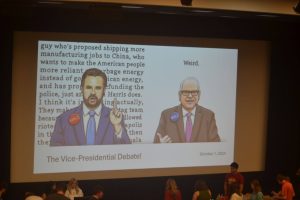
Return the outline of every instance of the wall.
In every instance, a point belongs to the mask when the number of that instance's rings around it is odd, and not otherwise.
[[[272,19],[251,13],[215,10],[214,14],[192,14],[184,8],[157,8],[149,7],[136,11],[121,8],[115,5],[81,4],[53,5],[34,4],[8,4],[1,8],[0,13],[2,27],[0,37],[0,60],[2,100],[0,106],[1,113],[0,140],[1,164],[0,177],[9,181],[10,167],[10,117],[11,95],[12,38],[14,30],[100,33],[133,34],[170,36],[222,38],[267,40],[271,42],[271,65],[269,103],[267,150],[265,172],[249,172],[245,174],[247,184],[252,178],[256,177],[263,181],[264,191],[267,195],[276,185],[274,175],[279,172],[285,173],[293,179],[295,171],[300,165],[299,135],[300,131],[299,122],[300,105],[298,76],[300,63],[297,50],[300,44],[300,21],[298,16],[277,15]],[[105,186],[106,199],[161,199],[163,195],[164,185],[166,177],[154,177],[152,178],[120,179],[108,180],[82,181],[82,186],[89,194],[89,188],[97,182]],[[214,189],[214,194],[222,192],[224,174],[210,174],[212,175],[184,176],[175,177],[183,191],[184,199],[191,199],[192,187],[196,179],[200,177],[206,180]],[[48,189],[48,183],[21,183],[10,185],[7,197],[11,199],[21,199],[25,191],[36,189],[40,191]],[[248,184],[244,191],[249,191]]]

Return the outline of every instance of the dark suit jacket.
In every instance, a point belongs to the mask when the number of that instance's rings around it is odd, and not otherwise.
[[[53,133],[52,133],[50,142],[50,146],[67,146],[86,145],[86,138],[84,130],[83,117],[83,108],[81,103],[81,105],[70,110],[65,112],[57,117]],[[109,116],[111,109],[103,105],[102,104],[101,114],[97,131],[96,130],[95,143],[96,145],[105,144],[129,144],[130,140],[127,134],[123,120],[122,122],[123,126],[122,127],[122,134],[121,138],[117,138],[113,126],[110,121]],[[69,123],[70,117],[75,114],[80,116],[80,121],[75,124]]]
[[[171,139],[173,143],[180,143],[185,142],[184,122],[183,117],[182,110],[182,106],[180,105],[164,110],[161,114],[159,125],[155,134],[154,142],[159,144],[159,138],[156,133],[158,132],[163,136],[168,135]],[[201,106],[197,105],[195,115],[192,132],[191,142],[219,142],[220,138],[218,134],[218,130],[216,124],[214,113],[208,109]]]

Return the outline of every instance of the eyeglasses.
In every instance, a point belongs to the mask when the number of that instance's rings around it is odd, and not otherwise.
[[[199,90],[187,91],[189,90],[182,90],[181,93],[183,96],[189,96],[190,93],[192,96],[197,96],[199,94]]]

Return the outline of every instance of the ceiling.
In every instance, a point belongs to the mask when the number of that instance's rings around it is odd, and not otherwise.
[[[192,6],[188,6],[189,8],[198,9],[196,8],[203,9],[217,9],[237,11],[248,11],[253,12],[272,13],[290,15],[299,15],[294,11],[293,7],[297,4],[298,0],[193,0]],[[167,6],[182,7],[180,0],[121,0],[58,0],[65,2],[90,2],[109,3],[128,4],[129,7],[133,5],[138,6],[152,5],[150,6]],[[57,0],[54,1],[57,2]]]

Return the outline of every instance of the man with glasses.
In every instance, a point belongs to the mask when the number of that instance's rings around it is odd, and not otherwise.
[[[186,143],[193,142],[220,142],[220,138],[218,134],[218,130],[216,124],[214,113],[210,110],[199,105],[198,104],[200,96],[200,87],[199,83],[197,79],[193,77],[190,77],[183,80],[180,86],[180,89],[178,93],[179,97],[180,105],[167,109],[162,112],[158,127],[155,135],[154,142],[157,143]]]

